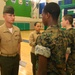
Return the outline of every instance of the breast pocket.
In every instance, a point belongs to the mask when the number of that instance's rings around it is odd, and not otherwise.
[[[18,43],[20,38],[20,35],[19,34],[15,34],[14,38],[14,42]]]
[[[19,35],[16,35],[14,39],[17,40],[20,38]]]
[[[3,37],[1,40],[2,45],[3,44],[6,44],[7,45],[11,40],[12,39],[8,37],[7,39],[7,37]]]

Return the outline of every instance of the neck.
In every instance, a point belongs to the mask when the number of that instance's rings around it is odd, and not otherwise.
[[[66,28],[67,31],[69,29],[72,28],[72,25],[67,25]]]
[[[53,21],[51,24],[49,21],[48,26],[58,25],[58,21]]]
[[[8,28],[12,28],[12,24],[10,23],[5,22],[5,24],[7,27]]]
[[[39,31],[35,30],[37,31],[35,32],[41,32]]]

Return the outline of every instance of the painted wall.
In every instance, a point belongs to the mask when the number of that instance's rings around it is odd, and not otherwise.
[[[29,0],[22,0],[20,3],[20,0],[13,0],[15,1],[11,0],[8,0],[6,3],[6,5],[10,5],[14,7],[15,13],[16,16],[27,17],[31,17],[31,1]]]
[[[20,29],[21,30],[29,30],[34,29],[34,22],[38,21],[41,22],[42,20],[38,18],[37,19],[33,18],[25,17],[15,16],[15,20],[14,25],[18,26]],[[4,22],[3,15],[3,9],[6,4],[3,0],[0,0],[0,7],[1,5],[0,10],[0,24],[1,26]],[[43,24],[41,29],[44,29]]]
[[[18,22],[35,22],[37,21],[41,22],[42,20],[38,18],[37,19],[35,18],[23,17],[15,16],[15,21]],[[0,20],[4,20],[3,17],[3,13],[2,15],[3,10],[3,6],[4,7],[6,3],[5,4],[4,0],[0,0]]]
[[[5,4],[6,3],[2,0],[0,0],[0,20],[3,20],[3,8]]]
[[[57,2],[61,0],[59,0],[45,0],[48,2],[54,2],[59,3]]]

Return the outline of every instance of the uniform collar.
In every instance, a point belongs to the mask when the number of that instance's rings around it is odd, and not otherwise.
[[[60,26],[56,25],[51,25],[53,26],[48,26],[47,30],[51,28],[58,28]]]
[[[3,32],[9,32],[9,30],[6,26],[4,22],[3,26],[3,30],[4,28]],[[14,32],[16,32],[17,31],[15,27],[13,26],[12,25],[13,31]]]
[[[38,32],[35,30],[36,35],[37,34],[40,34],[40,32]]]
[[[74,28],[72,27],[70,28],[66,30],[72,30]]]

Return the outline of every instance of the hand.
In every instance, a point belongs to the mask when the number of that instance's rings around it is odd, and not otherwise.
[[[63,70],[66,71],[66,68]]]

